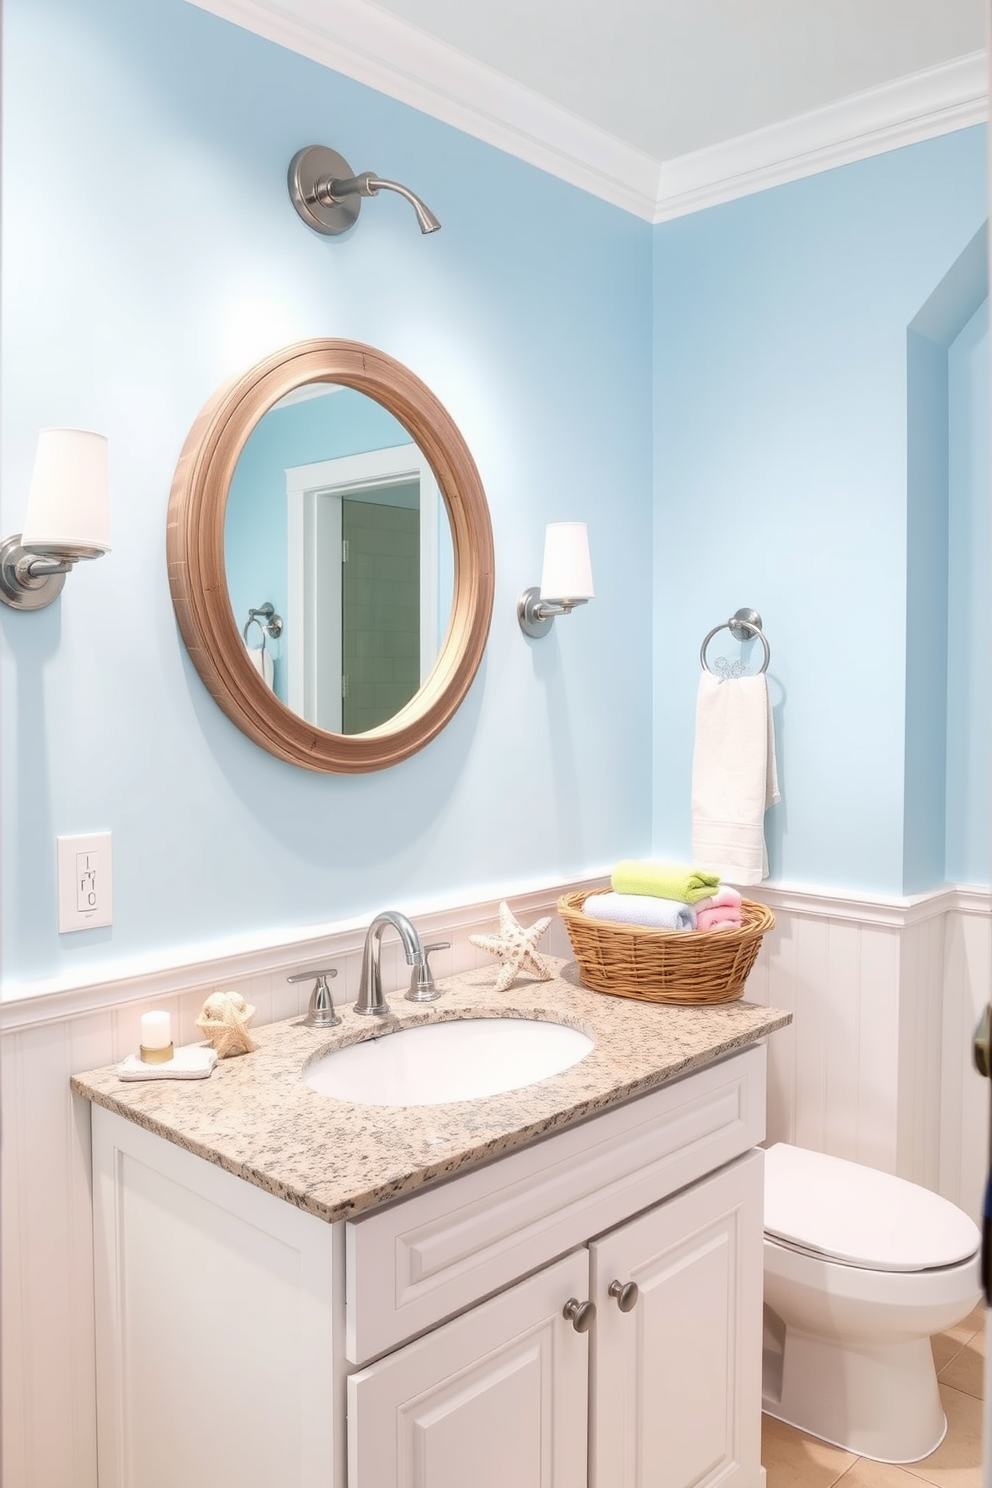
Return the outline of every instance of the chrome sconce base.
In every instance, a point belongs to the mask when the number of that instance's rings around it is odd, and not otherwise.
[[[568,614],[576,607],[587,602],[586,598],[576,599],[566,599],[542,600],[540,588],[535,585],[524,590],[517,603],[517,618],[523,633],[533,638],[541,638],[549,633],[557,616]]]
[[[73,567],[71,561],[51,561],[22,547],[19,532],[0,542],[0,601],[16,609],[33,610],[45,607],[56,600],[64,587],[66,573]]]
[[[58,598],[64,586],[66,574],[71,571],[76,561],[100,557],[104,548],[51,549],[43,552],[23,548],[20,534],[15,534],[0,543],[0,601],[16,609],[35,610],[46,607]]]

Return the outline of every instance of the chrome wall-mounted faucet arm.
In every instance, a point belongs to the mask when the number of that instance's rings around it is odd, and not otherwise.
[[[376,196],[383,189],[398,193],[413,206],[421,232],[425,234],[436,232],[442,226],[436,216],[416,194],[398,182],[380,177],[370,171],[354,174],[347,161],[337,152],[322,146],[311,146],[297,152],[289,166],[289,190],[295,209],[308,226],[325,235],[336,235],[345,231],[357,221],[362,199]]]
[[[378,913],[371,923],[366,934],[360,980],[360,992],[354,1008],[355,1014],[371,1016],[385,1016],[390,1010],[382,991],[380,961],[381,938],[386,926],[392,926],[399,934],[403,945],[407,963],[414,968],[422,966],[424,953],[417,931],[407,917],[398,911],[389,910]]]
[[[378,185],[372,172],[364,172],[359,175],[341,178],[327,176],[317,181],[312,190],[312,199],[324,207],[339,205],[344,197],[355,195],[369,197],[377,194]]]
[[[365,197],[374,197],[383,189],[396,192],[409,202],[414,209],[421,232],[426,234],[440,229],[440,222],[422,200],[414,193],[398,182],[378,177],[372,172],[364,172],[356,176],[345,178],[325,178],[317,183],[314,189],[314,198],[321,205],[327,207],[340,205],[344,198],[354,195]]]

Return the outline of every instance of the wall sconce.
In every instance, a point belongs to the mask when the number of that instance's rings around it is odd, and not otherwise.
[[[524,590],[518,602],[517,615],[521,629],[526,635],[536,638],[547,635],[557,616],[570,613],[572,609],[594,597],[586,523],[555,523],[547,525],[541,585]]]
[[[62,591],[66,576],[76,561],[98,557],[110,549],[106,436],[74,429],[42,429],[39,435],[23,530],[0,543],[0,601],[21,610],[37,610],[52,603]]]

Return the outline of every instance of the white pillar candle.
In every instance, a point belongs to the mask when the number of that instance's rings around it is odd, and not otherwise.
[[[141,1035],[140,1040],[142,1047],[150,1050],[167,1048],[172,1043],[170,1014],[166,1011],[152,1011],[141,1016]]]

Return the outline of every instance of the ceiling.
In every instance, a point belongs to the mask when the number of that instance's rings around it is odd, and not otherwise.
[[[980,121],[987,116],[986,0],[345,0],[343,0],[190,0],[195,4],[323,62],[653,221],[839,163]]]
[[[691,153],[983,49],[986,35],[986,0],[608,0],[500,0],[489,4],[460,0],[375,0],[376,8],[395,15],[659,161]]]

